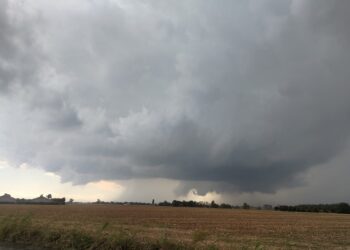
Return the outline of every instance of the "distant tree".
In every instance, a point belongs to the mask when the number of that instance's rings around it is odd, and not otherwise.
[[[96,203],[99,203],[97,204],[101,203],[101,200],[100,199],[97,199]]]
[[[243,204],[243,209],[249,209],[251,207],[246,203]]]
[[[191,200],[187,202],[186,206],[190,207],[194,207],[199,206],[196,204],[198,203],[192,200]]]
[[[48,194],[47,197],[48,199],[52,199],[52,195],[50,194]]]
[[[162,206],[171,206],[172,204],[170,202],[166,201],[162,202],[161,202],[157,205]]]
[[[219,206],[220,205],[216,204],[214,200],[213,200],[210,205],[211,208],[218,208]]]
[[[182,202],[177,200],[173,200],[172,202],[172,206],[177,207],[183,206]]]
[[[336,212],[339,213],[350,213],[350,208],[349,204],[342,202],[343,203],[339,203],[337,206]]]
[[[275,207],[275,210],[286,211],[307,212],[317,212],[342,213],[346,213],[350,214],[350,205],[346,203],[337,203],[335,204],[306,204],[302,205],[290,206],[283,205]]]
[[[220,205],[220,209],[221,208],[231,209],[233,207],[229,204],[223,203]]]
[[[156,204],[155,203],[155,199],[152,199],[152,205]]]
[[[70,198],[69,201],[69,203],[73,203],[74,199]]]

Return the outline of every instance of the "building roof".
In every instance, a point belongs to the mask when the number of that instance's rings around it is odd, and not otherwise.
[[[47,198],[45,198],[45,197],[41,195],[40,197],[35,198],[31,200],[31,202],[44,203],[51,203],[51,200]]]
[[[10,195],[6,193],[2,196],[0,196],[0,202],[5,203],[11,203],[16,202],[16,199],[14,198]]]

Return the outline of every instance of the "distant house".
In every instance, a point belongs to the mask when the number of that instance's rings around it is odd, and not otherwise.
[[[45,197],[42,195],[38,197],[28,201],[30,202],[28,203],[35,204],[40,204],[57,205],[64,205],[65,203],[65,198],[54,198],[50,199]]]
[[[40,196],[29,201],[32,203],[37,203],[41,204],[52,203],[50,199],[47,198],[42,195],[40,195]]]
[[[0,204],[31,204],[50,205],[64,205],[65,203],[65,198],[54,198],[50,199],[45,197],[42,195],[36,198],[32,199],[16,199],[14,198],[10,195],[5,193],[3,196],[0,196]]]
[[[54,198],[50,200],[53,201],[51,202],[57,205],[65,205],[66,201],[66,199],[64,198]]]
[[[264,204],[266,205],[263,205],[263,209],[266,210],[273,210],[273,206],[268,204]]]
[[[3,204],[12,204],[16,203],[16,199],[14,198],[10,195],[6,193],[2,196],[0,196],[0,203]]]

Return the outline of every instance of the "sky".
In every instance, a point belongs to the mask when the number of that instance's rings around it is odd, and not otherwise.
[[[64,0],[60,1],[32,0],[2,0],[0,6],[0,192],[19,197],[32,197],[48,193],[81,201],[109,200],[122,201],[159,201],[176,199],[213,200],[235,204],[246,202],[253,204],[290,204],[350,201],[350,186],[346,177],[350,175],[350,97],[350,40],[349,17],[350,0],[228,0],[212,1],[190,0]]]

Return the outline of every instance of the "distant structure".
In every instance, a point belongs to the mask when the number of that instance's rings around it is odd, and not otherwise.
[[[16,203],[16,199],[14,198],[9,194],[6,193],[2,196],[0,196],[0,203],[7,204],[12,204]]]
[[[31,204],[50,205],[64,205],[65,203],[65,198],[50,198],[52,199],[47,198],[42,195],[39,196],[39,197],[32,199],[18,199],[14,198],[10,195],[6,193],[2,196],[0,196],[0,204]]]
[[[51,203],[51,199],[47,198],[42,195],[40,195],[40,196],[31,200],[31,203]]]
[[[263,209],[266,210],[273,210],[273,206],[269,204],[265,204],[264,206],[263,204]]]

